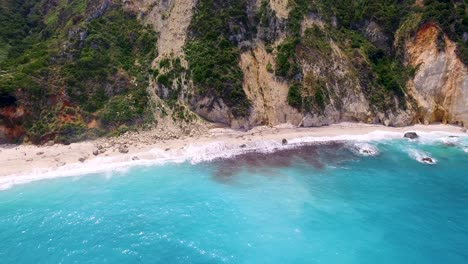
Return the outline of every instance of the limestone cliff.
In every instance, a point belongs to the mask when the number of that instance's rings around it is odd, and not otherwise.
[[[260,125],[272,126],[287,123],[297,126],[321,126],[344,121],[376,123],[392,126],[439,122],[468,126],[468,92],[467,53],[468,31],[465,17],[467,5],[459,1],[422,1],[404,0],[398,4],[377,0],[365,4],[350,0],[162,0],[116,0],[82,1],[29,0],[21,1],[6,0],[0,9],[0,26],[6,30],[0,31],[0,143],[11,142],[43,143],[50,140],[66,143],[106,135],[115,135],[131,129],[158,128],[164,134],[178,135],[203,133],[212,124],[248,129]]]
[[[427,23],[418,30],[413,38],[406,43],[407,59],[408,63],[417,68],[416,74],[414,78],[409,84],[414,97],[417,101],[419,106],[419,122],[426,123],[438,122],[468,125],[468,73],[467,66],[462,63],[455,53],[456,44],[447,37],[435,23]]]

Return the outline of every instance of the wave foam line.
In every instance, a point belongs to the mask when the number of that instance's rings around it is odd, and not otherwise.
[[[419,150],[413,149],[409,149],[408,152],[409,156],[413,159],[421,163],[426,164],[430,164],[430,165],[438,163],[437,162],[437,160],[433,158],[426,152]]]
[[[97,174],[107,172],[122,172],[133,166],[146,166],[163,165],[169,163],[178,163],[189,162],[193,164],[210,161],[217,159],[230,158],[243,154],[252,152],[271,153],[280,150],[294,148],[310,144],[317,144],[336,141],[347,141],[366,142],[390,140],[402,138],[403,133],[399,132],[375,131],[367,134],[359,135],[346,135],[322,137],[305,137],[290,139],[287,145],[283,145],[279,140],[264,140],[246,143],[246,147],[241,147],[238,143],[228,143],[223,141],[219,141],[202,144],[193,144],[174,151],[165,151],[159,148],[155,148],[143,153],[135,153],[112,157],[99,157],[80,163],[68,164],[58,168],[40,169],[33,170],[26,174],[6,176],[0,177],[0,190],[4,190],[16,185],[29,183],[35,181],[47,179],[70,177],[85,175]],[[356,150],[362,155],[374,155],[378,154],[378,150],[373,146],[369,144],[367,145],[357,145]],[[452,135],[454,133],[436,132],[424,133],[415,131],[421,136],[438,139]],[[139,157],[135,161],[134,157]]]

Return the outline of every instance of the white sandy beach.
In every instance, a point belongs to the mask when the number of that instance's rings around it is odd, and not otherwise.
[[[193,158],[203,158],[204,153],[195,152],[204,146],[211,145],[211,152],[223,152],[224,150],[219,144],[233,146],[237,149],[249,147],[262,142],[277,142],[280,147],[282,139],[286,139],[291,142],[299,138],[317,139],[326,141],[351,138],[358,136],[364,140],[373,133],[382,132],[380,137],[403,137],[405,132],[412,131],[424,133],[435,132],[441,132],[459,136],[468,134],[462,131],[462,127],[447,125],[418,125],[398,128],[375,125],[348,123],[342,123],[324,127],[308,128],[294,128],[286,126],[276,127],[258,127],[245,132],[221,128],[210,129],[207,135],[196,137],[186,137],[170,140],[155,140],[151,131],[127,134],[116,138],[107,138],[67,145],[40,146],[22,145],[16,145],[0,146],[0,175],[3,180],[7,178],[16,182],[30,181],[31,175],[48,174],[67,174],[71,170],[75,170],[77,174],[116,168],[108,165],[114,163],[124,163],[128,167],[131,163],[142,164],[154,162],[158,159],[180,158],[188,153],[192,153]],[[121,148],[127,149],[129,153],[120,153]],[[101,152],[94,156],[93,152]]]

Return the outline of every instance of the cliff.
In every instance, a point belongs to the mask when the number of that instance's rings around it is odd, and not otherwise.
[[[455,53],[456,49],[456,44],[448,38],[436,24],[432,23],[427,23],[420,28],[412,39],[406,43],[407,55],[407,62],[418,69],[415,76],[408,85],[419,106],[419,121],[422,123],[429,123],[436,122],[460,124],[468,125],[468,75],[467,66],[462,63]]]
[[[398,4],[381,1],[321,0],[317,1],[289,0],[125,0],[74,1],[38,0],[15,1],[3,0],[0,11],[0,143],[19,142],[44,143],[48,141],[66,143],[102,136],[119,134],[132,129],[157,128],[161,136],[204,133],[209,122],[246,130],[259,125],[275,125],[287,123],[297,126],[321,126],[344,121],[379,123],[391,126],[439,122],[468,126],[468,52],[467,5],[460,1],[402,1]]]

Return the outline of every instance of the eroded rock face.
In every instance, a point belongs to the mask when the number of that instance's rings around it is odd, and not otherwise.
[[[419,29],[413,40],[407,43],[407,59],[409,64],[417,68],[416,75],[408,87],[412,92],[420,107],[419,120],[422,124],[426,121],[430,123],[435,122],[450,123],[468,125],[468,74],[467,67],[460,61],[455,52],[456,44],[446,37],[436,25],[432,23],[428,23]]]
[[[378,47],[385,50],[389,50],[390,49],[388,36],[385,35],[379,25],[373,21],[366,21],[362,31],[363,33],[370,41],[372,43]]]
[[[23,107],[19,107],[15,105],[11,105],[6,107],[0,108],[0,144],[16,142],[22,138],[25,134],[25,130],[22,125],[22,121],[25,117],[26,113]]]
[[[274,67],[274,59],[272,55],[267,53],[263,45],[259,45],[251,52],[245,52],[241,54],[241,68],[244,74],[243,88],[248,98],[252,103],[252,110],[248,122],[250,126],[263,125],[278,125],[284,123],[290,123],[294,125],[299,125],[302,119],[302,114],[288,104],[287,98],[289,87],[287,83],[276,78],[272,72],[268,70]]]

